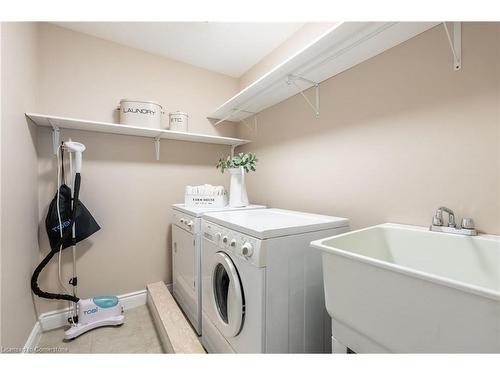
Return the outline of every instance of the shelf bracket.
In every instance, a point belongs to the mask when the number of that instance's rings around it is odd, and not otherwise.
[[[243,110],[241,110],[241,112],[246,112],[244,113],[252,114],[254,117],[253,131],[255,135],[257,132],[257,125],[258,123],[257,114],[258,113],[249,111]],[[246,119],[242,119],[241,121],[248,129],[252,131],[251,126],[244,120]]]
[[[232,144],[234,145],[231,145],[231,149],[230,153],[231,157],[234,157],[235,148],[239,145]]]
[[[160,142],[161,136],[159,135],[154,138],[155,151],[156,159],[158,162],[160,159]]]
[[[227,120],[232,116],[238,113],[242,112],[250,114],[256,114],[256,112],[253,112],[242,109],[238,109],[234,108],[236,109],[232,109],[232,112],[226,116],[214,123],[214,126],[216,126],[223,122]]]
[[[232,116],[238,113],[244,111],[241,109],[233,109],[231,113],[221,119],[216,122],[215,122],[214,126],[216,126],[223,122],[227,120]]]
[[[307,103],[313,110],[317,118],[320,114],[320,94],[319,83],[310,80],[303,77],[298,76],[294,75],[288,75],[286,80],[287,86],[292,84],[299,90],[301,95]],[[295,82],[298,80],[311,84],[315,89],[315,103],[314,106],[304,93],[304,90]]]
[[[57,126],[52,123],[50,119],[47,120],[52,128],[52,138],[53,154],[56,155],[57,155],[59,147],[60,141],[60,130]]]
[[[462,63],[461,59],[462,55],[461,50],[461,41],[462,37],[461,28],[461,22],[452,22],[453,28],[453,36],[451,36],[446,22],[443,22],[443,26],[450,46],[453,57],[453,69],[456,71],[461,70]]]

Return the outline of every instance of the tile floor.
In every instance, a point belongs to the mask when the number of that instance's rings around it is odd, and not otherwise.
[[[40,352],[71,353],[163,353],[160,340],[158,336],[151,316],[147,306],[146,305],[125,311],[125,324],[119,327],[103,327],[90,331],[71,341],[67,342],[63,342],[64,332],[63,328],[57,329],[43,333],[38,347],[42,349]]]

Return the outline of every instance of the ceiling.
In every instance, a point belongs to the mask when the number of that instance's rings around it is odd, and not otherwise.
[[[268,54],[276,48],[301,27],[304,23],[226,23],[204,22],[56,22],[60,26],[135,48],[234,77],[239,77]]]

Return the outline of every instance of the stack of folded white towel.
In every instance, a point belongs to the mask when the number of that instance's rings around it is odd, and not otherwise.
[[[210,196],[222,196],[226,194],[226,192],[223,186],[215,186],[207,184],[203,185],[197,186],[186,186],[185,193],[187,195]]]

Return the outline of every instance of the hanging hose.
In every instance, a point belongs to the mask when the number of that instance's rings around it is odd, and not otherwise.
[[[71,301],[77,303],[80,299],[75,296],[67,294],[61,294],[45,292],[40,289],[38,285],[38,279],[41,272],[47,265],[56,253],[60,252],[64,243],[72,234],[72,229],[76,219],[76,214],[79,203],[79,194],[81,178],[80,173],[76,173],[75,177],[73,203],[71,213],[70,224],[65,231],[62,237],[58,242],[36,268],[31,279],[31,288],[34,294],[40,297],[48,299],[55,299]],[[77,244],[75,238],[73,238],[73,244]]]

